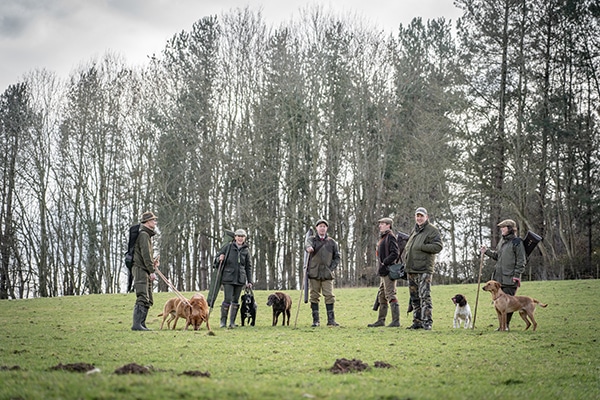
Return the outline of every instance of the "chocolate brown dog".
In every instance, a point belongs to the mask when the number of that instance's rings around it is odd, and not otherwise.
[[[497,314],[499,322],[499,331],[508,331],[507,322],[507,313],[515,312],[518,311],[521,317],[526,323],[526,331],[533,323],[533,331],[537,329],[537,324],[534,318],[534,314],[537,303],[542,307],[547,307],[547,304],[544,304],[537,300],[526,296],[512,296],[507,294],[502,291],[500,282],[489,280],[482,289],[491,293],[492,298]]]
[[[273,310],[273,316],[272,327],[277,325],[279,315],[283,313],[282,321],[282,325],[285,325],[286,315],[287,317],[287,324],[289,327],[289,321],[290,321],[292,301],[290,296],[288,294],[281,292],[276,292],[268,296],[267,306],[272,306]]]

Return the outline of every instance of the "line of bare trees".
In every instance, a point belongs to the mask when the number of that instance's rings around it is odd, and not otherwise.
[[[150,209],[159,215],[161,268],[179,290],[206,290],[213,257],[222,240],[223,229],[244,228],[249,232],[257,288],[297,289],[300,283],[303,235],[319,216],[330,220],[330,232],[339,242],[343,260],[337,276],[337,286],[369,285],[375,283],[376,220],[382,216],[393,216],[396,230],[411,231],[415,207],[424,205],[444,234],[445,249],[439,257],[437,283],[477,280],[480,244],[495,245],[499,238],[495,224],[506,217],[517,220],[522,234],[531,229],[545,238],[529,260],[526,279],[564,279],[598,277],[600,266],[598,216],[600,201],[599,114],[600,10],[593,1],[456,0],[464,13],[455,26],[449,20],[414,20],[391,34],[367,25],[359,18],[339,17],[318,7],[302,10],[296,21],[270,28],[259,13],[247,8],[199,19],[190,30],[175,34],[145,66],[130,68],[121,56],[109,53],[76,69],[66,82],[44,68],[30,72],[0,95],[0,298],[114,293],[124,290],[126,233],[142,212]]]

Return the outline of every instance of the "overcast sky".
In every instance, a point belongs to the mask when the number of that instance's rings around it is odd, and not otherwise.
[[[37,68],[44,68],[54,72],[65,79],[74,68],[92,59],[101,57],[108,51],[121,54],[129,66],[145,64],[148,55],[159,54],[168,38],[183,30],[189,31],[193,23],[205,16],[222,14],[234,9],[248,6],[253,10],[261,10],[264,19],[269,26],[276,26],[297,17],[300,9],[319,3],[337,15],[354,14],[377,27],[389,32],[395,32],[400,23],[406,25],[415,17],[421,17],[425,20],[441,17],[455,21],[462,14],[453,4],[453,0],[337,0],[327,1],[305,0],[0,0],[0,93],[5,91],[8,85],[20,81],[24,74]]]

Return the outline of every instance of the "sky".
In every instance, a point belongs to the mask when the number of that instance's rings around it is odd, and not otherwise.
[[[337,15],[353,15],[376,27],[391,33],[395,32],[400,24],[407,25],[415,17],[421,17],[425,20],[442,17],[454,21],[461,15],[461,11],[453,5],[453,0],[336,0],[328,1],[306,0],[0,0],[0,94],[10,85],[21,81],[25,74],[37,69],[46,69],[65,79],[80,65],[103,56],[108,52],[120,54],[129,66],[146,64],[149,55],[160,53],[168,39],[177,33],[190,30],[194,22],[206,16],[219,16],[234,9],[248,7],[252,10],[260,10],[267,25],[275,27],[298,17],[300,10],[318,4]]]

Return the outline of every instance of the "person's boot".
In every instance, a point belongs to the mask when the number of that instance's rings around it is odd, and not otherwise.
[[[231,328],[232,329],[237,327],[236,323],[235,325],[235,320],[237,316],[238,311],[240,306],[239,303],[232,303],[230,309],[230,319],[229,328]]]
[[[149,330],[146,325],[146,321],[147,315],[149,311],[149,307],[140,306],[142,310],[142,316],[141,325],[144,329],[145,330]]]
[[[143,319],[144,314],[143,311],[142,306],[138,304],[135,304],[133,312],[133,324],[131,328],[131,330],[138,331],[142,331],[147,330],[147,329],[143,327],[141,323]]]
[[[334,304],[326,304],[327,316],[327,325],[330,326],[339,326],[339,324],[335,321],[334,312]]]
[[[513,314],[514,313],[507,313],[506,320],[506,329],[509,330],[510,330],[510,324]]]
[[[385,326],[385,320],[387,315],[388,309],[388,303],[383,304],[382,302],[379,306],[379,309],[378,320],[374,323],[366,325],[369,327],[378,327]]]
[[[221,312],[220,323],[220,327],[222,328],[226,327],[227,323],[227,317],[229,312],[230,306],[230,304],[228,303],[223,302],[221,306]]]
[[[313,321],[312,327],[316,327],[320,326],[319,307],[318,303],[311,303],[311,305]]]
[[[400,318],[399,303],[396,301],[390,304],[391,311],[392,317],[392,322],[387,326],[390,327],[400,327]]]

